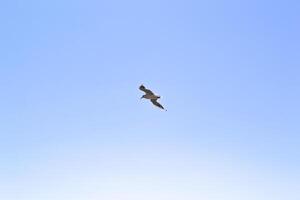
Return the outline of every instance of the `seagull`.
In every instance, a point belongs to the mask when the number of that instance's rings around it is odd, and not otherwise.
[[[144,85],[142,85],[138,88],[142,91],[145,92],[145,95],[142,96],[141,99],[146,98],[144,99],[149,99],[152,103],[153,104],[158,107],[166,111],[166,109],[164,109],[164,107],[158,102],[156,101],[161,97],[159,96],[154,94],[151,90],[147,89]]]

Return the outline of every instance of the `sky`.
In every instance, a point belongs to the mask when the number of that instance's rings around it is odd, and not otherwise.
[[[174,1],[158,0],[144,1],[54,0],[48,1],[26,0],[12,0],[0,2],[0,36],[1,40],[0,61],[0,199],[11,200],[141,200],[284,200],[300,200],[300,194],[300,50],[299,1],[255,0],[248,1],[228,0],[200,1],[196,0]],[[141,83],[163,97],[159,100],[168,111],[161,111],[145,100],[139,100],[143,93],[137,89]]]

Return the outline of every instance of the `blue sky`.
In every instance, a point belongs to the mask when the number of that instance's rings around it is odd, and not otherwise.
[[[239,1],[235,0],[189,1],[108,1],[84,0],[20,1],[2,1],[0,8],[1,36],[0,61],[0,198],[7,200],[63,200],[67,199],[80,200],[154,200],[200,200],[251,200],[299,200],[300,181],[300,89],[300,55],[299,1]],[[141,82],[162,96],[161,102],[169,111],[163,113],[146,101],[139,99],[142,94],[138,89]]]

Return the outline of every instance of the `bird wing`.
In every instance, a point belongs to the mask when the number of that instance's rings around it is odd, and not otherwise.
[[[139,88],[139,89],[147,94],[151,95],[155,94],[151,91],[152,90],[146,89],[144,85],[141,85]]]
[[[159,103],[158,103],[156,99],[151,99],[151,102],[156,106],[160,108],[165,110],[163,106]]]

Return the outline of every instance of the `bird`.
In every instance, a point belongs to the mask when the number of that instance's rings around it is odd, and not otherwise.
[[[167,111],[157,100],[161,98],[161,96],[155,95],[152,91],[148,89],[142,84],[139,88],[141,91],[145,92],[145,95],[142,96],[141,99],[146,98],[144,99],[149,99],[152,103],[154,105],[166,111]]]

